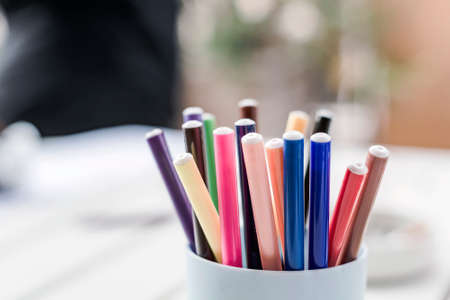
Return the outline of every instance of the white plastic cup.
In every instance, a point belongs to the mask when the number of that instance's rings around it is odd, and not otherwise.
[[[187,287],[189,300],[311,300],[363,300],[366,287],[367,269],[367,250],[363,247],[357,260],[340,266],[325,269],[301,271],[267,271],[239,268],[223,265],[206,260],[194,254],[188,247],[187,250]]]

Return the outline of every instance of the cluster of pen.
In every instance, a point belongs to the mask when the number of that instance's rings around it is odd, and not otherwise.
[[[331,112],[318,110],[309,145],[309,155],[305,153],[305,133],[309,119],[307,114],[299,111],[291,112],[282,138],[274,138],[264,144],[263,136],[256,133],[257,101],[247,99],[240,102],[241,119],[236,122],[234,130],[227,127],[216,128],[214,115],[204,113],[200,108],[190,107],[183,112],[183,129],[186,152],[172,160],[162,130],[156,129],[147,135],[147,139],[192,249],[201,257],[235,267],[270,270],[300,270],[325,268],[352,261],[357,257],[365,227],[390,153],[382,146],[371,146],[366,164],[354,163],[347,168],[339,196],[329,223],[330,166],[331,138],[328,134],[332,118]],[[243,220],[242,232],[244,242],[241,246],[240,214]]]

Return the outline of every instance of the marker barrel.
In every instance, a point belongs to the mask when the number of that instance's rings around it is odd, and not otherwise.
[[[220,223],[218,214],[213,204],[203,179],[201,173],[196,164],[193,157],[190,153],[185,153],[175,159],[174,164],[176,170],[182,182],[196,215],[198,218],[202,229],[205,233],[208,245],[212,250],[214,260],[220,263],[221,259],[220,230]]]
[[[241,141],[242,137],[249,133],[256,131],[255,122],[250,119],[242,119],[236,122],[235,121],[236,138],[237,152],[239,171],[239,176],[241,199],[241,211],[243,220],[244,250],[246,254],[247,268],[254,269],[260,269],[262,268],[258,242],[254,219],[251,199],[247,176],[247,173]]]
[[[218,189],[219,208],[222,250],[222,260],[224,264],[237,267],[242,267],[242,259],[239,215],[237,191],[236,161],[235,158],[236,152],[234,142],[235,136],[232,129],[225,127],[221,127],[214,130],[214,139],[216,170],[216,174]]]
[[[184,109],[182,113],[183,115],[183,122],[186,122],[192,120],[202,121],[203,109],[199,107],[194,107],[188,107]]]
[[[331,124],[333,116],[332,112],[324,109],[316,111],[315,122],[312,133],[313,134],[321,132],[328,134]],[[305,199],[305,225],[308,219],[309,209],[309,187],[310,183],[309,179],[310,165],[310,161],[308,158],[307,166],[305,174],[305,186],[304,184],[305,191],[304,195]]]
[[[192,120],[184,123],[182,127],[184,135],[186,152],[191,153],[197,166],[203,180],[206,185],[207,182],[206,171],[206,167],[204,159],[203,134],[203,130],[202,122],[196,120]],[[194,229],[195,245],[196,253],[200,256],[210,260],[214,260],[213,254],[209,244],[208,243],[204,232],[194,211],[193,214],[193,224]]]
[[[330,157],[331,139],[329,135],[325,133],[316,133],[311,137],[310,164],[310,206],[309,229],[309,269],[328,268],[328,253],[329,207],[330,171]]]
[[[289,131],[283,135],[284,143],[284,196],[285,246],[285,270],[304,270],[304,233],[305,229],[304,222],[303,176],[304,164],[304,135],[297,131]]]
[[[315,121],[313,129],[313,134],[316,133],[322,132],[328,134],[330,129],[331,124],[333,117],[333,113],[330,111],[323,109],[317,111],[315,117]]]
[[[208,186],[209,191],[213,202],[215,206],[218,212],[217,182],[216,181],[216,171],[214,153],[214,144],[213,131],[216,125],[215,116],[206,112],[203,116],[204,133],[205,137],[207,170]]]
[[[290,111],[288,118],[285,132],[292,131],[298,131],[305,135],[307,128],[309,120],[309,116],[306,112],[300,111],[292,111],[291,113]]]
[[[282,256],[284,257],[285,238],[284,229],[284,190],[283,153],[284,149],[283,145],[284,143],[282,139],[276,138],[266,143],[265,148],[266,155],[269,172],[271,186],[272,188],[272,203],[274,211],[275,223],[276,223],[277,233],[281,243],[282,251]]]
[[[331,267],[339,265],[342,263],[345,247],[349,238],[353,215],[353,209],[356,203],[358,194],[361,189],[362,183],[368,168],[361,164],[357,163],[349,166],[346,171],[341,188],[331,219],[329,233],[329,249],[328,266]]]
[[[261,135],[256,133],[249,133],[242,138],[242,145],[247,172],[255,223],[261,259],[262,266],[264,270],[282,270],[281,260],[272,204],[269,179],[265,156],[263,139]]]
[[[258,115],[258,106],[259,104],[257,100],[251,99],[242,99],[238,104],[240,112],[240,118],[243,119],[250,119],[254,121],[257,125],[258,119],[257,121]]]
[[[149,146],[162,177],[165,185],[176,211],[178,218],[180,221],[189,244],[193,247],[195,247],[194,234],[192,220],[192,209],[186,193],[172,163],[172,159],[163,131],[159,129],[156,129],[147,134],[147,142]]]
[[[359,251],[370,212],[373,206],[387,163],[389,156],[389,151],[383,146],[377,145],[370,147],[366,161],[366,165],[368,169],[368,172],[365,179],[354,211],[355,215],[347,247],[346,246],[344,257],[344,263],[352,261],[357,257]]]

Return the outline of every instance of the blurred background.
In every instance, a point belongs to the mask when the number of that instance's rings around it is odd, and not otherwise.
[[[155,1],[132,0],[104,1],[0,0],[2,11],[0,19],[0,226],[0,299],[91,299],[184,299],[184,240],[157,169],[144,141],[144,134],[154,126],[167,127],[166,133],[173,155],[184,150],[180,132],[182,108],[197,105],[216,116],[218,125],[231,126],[238,117],[237,102],[245,97],[259,100],[259,130],[267,138],[280,136],[285,128],[288,112],[301,109],[312,115],[322,107],[333,111],[332,201],[336,199],[346,165],[363,160],[370,143],[386,144],[392,155],[365,241],[370,248],[368,299],[447,299],[450,285],[450,223],[445,212],[449,209],[447,185],[450,177],[450,86],[447,82],[450,77],[450,39],[449,2],[444,0],[424,1],[351,0],[345,1],[319,0],[177,0]]]
[[[234,1],[186,1],[179,22],[179,31],[181,50],[183,95],[181,99],[184,105],[199,105],[215,113],[219,112],[218,117],[221,122],[232,122],[235,103],[243,97],[253,97],[261,101],[263,119],[274,118],[270,125],[261,124],[262,131],[274,135],[282,129],[288,111],[300,108],[309,112],[323,106],[330,107],[339,115],[335,135],[350,140],[373,140],[393,144],[432,147],[449,147],[449,141],[442,138],[444,128],[449,122],[449,103],[446,79],[449,69],[449,62],[442,51],[449,50],[450,39],[443,38],[450,29],[450,23],[445,21],[442,14],[449,5],[446,1],[436,1],[432,5],[425,1],[416,3],[413,8],[405,2],[351,0],[343,2],[321,0],[315,1],[238,0]]]

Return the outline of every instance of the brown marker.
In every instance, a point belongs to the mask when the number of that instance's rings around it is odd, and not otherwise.
[[[342,247],[345,247],[343,263],[347,263],[356,259],[358,254],[365,230],[367,224],[368,218],[374,203],[381,181],[389,156],[389,152],[385,147],[378,145],[370,147],[366,162],[368,172],[362,186],[359,197],[355,205],[350,234],[347,243]]]
[[[253,99],[244,99],[240,101],[239,101],[238,105],[240,110],[240,119],[249,119],[253,120],[256,124],[257,127],[258,125],[257,116],[258,106],[259,102]]]
[[[195,120],[191,120],[184,123],[182,127],[184,135],[186,152],[191,153],[197,166],[203,180],[207,185],[206,168],[204,157],[203,136],[203,126],[202,122]],[[193,211],[194,236],[196,253],[200,256],[213,261],[215,260],[212,250],[201,227],[197,217]]]

